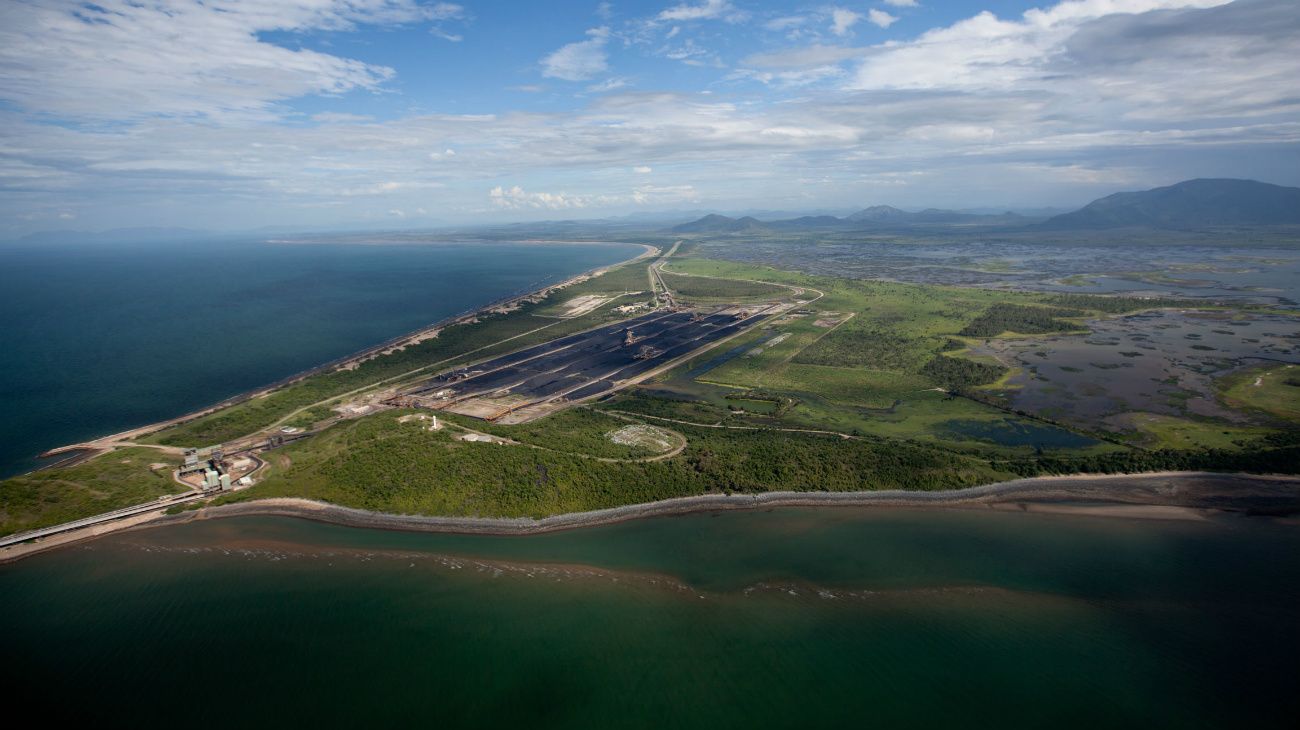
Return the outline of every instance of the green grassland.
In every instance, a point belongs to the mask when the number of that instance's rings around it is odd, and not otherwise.
[[[1287,364],[1271,364],[1260,368],[1251,368],[1224,378],[1219,384],[1222,401],[1232,407],[1245,408],[1264,413],[1272,417],[1295,424],[1300,424],[1300,367]]]
[[[1046,305],[1044,296],[880,282],[832,279],[727,262],[687,259],[673,262],[676,269],[694,273],[770,280],[825,292],[825,296],[809,305],[814,314],[790,316],[773,324],[771,331],[789,335],[779,345],[764,348],[760,354],[740,356],[700,376],[708,384],[741,389],[759,388],[791,394],[800,403],[782,416],[780,425],[930,441],[973,448],[992,449],[986,439],[965,439],[953,433],[948,422],[978,420],[1000,422],[1008,416],[998,409],[935,391],[936,386],[955,387],[994,381],[1006,369],[942,354],[953,347],[954,336],[988,310],[1013,299],[1025,301],[1024,307]],[[689,362],[661,379],[683,392],[690,390],[682,375],[694,366]],[[1006,453],[1031,453],[1031,446],[1002,448]],[[983,375],[977,378],[955,376],[973,371]]]
[[[1213,421],[1145,412],[1128,414],[1125,420],[1139,432],[1133,441],[1139,445],[1148,448],[1176,449],[1185,450],[1204,448],[1232,450],[1256,444],[1270,433],[1271,429],[1255,426],[1231,425]]]
[[[0,481],[0,534],[37,529],[141,503],[168,494],[182,493],[186,490],[172,480],[171,473],[179,464],[179,460],[156,449],[134,447],[114,451],[74,466],[44,470]],[[154,464],[164,465],[153,469]]]
[[[1003,479],[1011,475],[974,458],[915,445],[767,431],[731,431],[673,426],[690,440],[685,454],[658,462],[608,462],[518,446],[454,441],[449,429],[431,432],[414,422],[398,423],[398,413],[389,412],[335,425],[318,436],[276,450],[268,456],[273,469],[259,486],[224,499],[296,496],[386,512],[467,516],[540,516],[713,492],[753,492],[773,490],[828,491],[887,489],[947,489]],[[520,440],[527,441],[530,435],[519,432]]]
[[[1010,411],[1003,396],[1009,378],[1020,372],[989,357],[971,356],[967,347],[991,337],[1024,334],[1085,331],[1088,319],[1165,306],[1185,306],[1185,301],[1067,294],[1023,293],[818,277],[761,266],[693,258],[673,260],[676,271],[777,282],[824,291],[827,295],[810,306],[816,313],[773,324],[771,331],[789,335],[779,345],[739,357],[698,377],[697,385],[738,389],[762,388],[788,394],[800,402],[769,425],[815,428],[945,443],[950,447],[1020,455],[1045,448],[1071,454],[1112,452],[1124,448],[1110,443],[1055,448],[1049,444],[1078,442],[1062,436],[1053,429],[1068,428],[1068,413],[1053,422]],[[1268,429],[1226,426],[1178,418],[1134,421],[1141,433],[1132,442],[1148,447],[1238,449],[1245,443],[1269,433]],[[1025,445],[1021,437],[997,444],[996,431],[969,427],[976,422],[1014,434],[1028,430],[1040,434],[1046,447]],[[680,394],[691,392],[687,364],[659,380]],[[837,313],[840,324],[828,328],[815,325],[826,313]],[[695,397],[715,404],[716,398],[697,387]],[[968,394],[972,398],[954,398],[934,388]],[[1114,435],[1086,433],[1106,440]]]
[[[681,299],[697,303],[738,302],[778,298],[788,296],[790,290],[769,284],[676,274],[666,270],[661,272],[664,283]]]
[[[560,452],[601,458],[634,459],[653,456],[657,453],[640,447],[617,444],[610,440],[609,434],[630,424],[621,419],[584,408],[575,408],[558,412],[543,419],[516,425],[501,425],[466,416],[447,413],[441,414],[439,418],[472,430],[504,437]]]

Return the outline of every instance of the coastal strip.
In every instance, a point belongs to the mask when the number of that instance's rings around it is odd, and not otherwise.
[[[998,507],[1019,506],[1028,511],[1076,512],[1080,514],[1124,516],[1192,517],[1206,510],[1262,515],[1283,516],[1300,513],[1300,477],[1202,472],[1159,472],[1133,475],[1076,475],[1028,478],[956,490],[934,491],[887,490],[864,492],[769,492],[754,494],[705,494],[540,518],[489,518],[404,515],[369,511],[300,498],[272,498],[206,508],[167,522],[255,515],[290,516],[355,527],[412,531],[497,535],[529,535],[584,528],[644,518],[704,512],[792,507]]]
[[[439,332],[448,327],[468,322],[497,310],[508,309],[525,300],[549,294],[603,273],[659,254],[659,248],[649,244],[592,241],[586,245],[621,245],[640,246],[643,250],[640,254],[624,261],[591,268],[558,282],[527,291],[512,294],[463,312],[446,317],[431,324],[364,349],[313,367],[181,416],[73,444],[52,448],[39,455],[41,459],[80,451],[70,457],[36,469],[71,466],[110,450],[112,443],[141,437],[160,430],[192,421],[215,412],[267,394],[315,375],[332,370],[351,367],[393,349],[436,337]],[[542,241],[525,241],[531,244],[551,243]],[[576,242],[554,242],[569,245]]]
[[[1202,519],[1213,512],[1289,518],[1300,513],[1300,477],[1206,472],[1160,472],[1143,474],[1077,475],[1028,478],[962,489],[930,492],[901,490],[861,492],[781,492],[699,495],[541,518],[500,518],[446,517],[382,513],[299,498],[267,498],[168,515],[162,509],[124,521],[66,533],[49,539],[0,548],[0,563],[12,562],[36,553],[120,531],[182,524],[196,520],[251,516],[292,517],[351,527],[418,532],[525,536],[592,527],[638,519],[705,512],[803,507],[977,508],[1100,517],[1159,519]]]

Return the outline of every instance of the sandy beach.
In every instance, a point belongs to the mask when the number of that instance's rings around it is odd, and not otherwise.
[[[1128,475],[1076,475],[1030,478],[949,491],[927,492],[896,490],[865,492],[771,492],[759,494],[709,494],[533,519],[422,516],[381,513],[299,498],[269,498],[169,515],[161,510],[124,521],[78,530],[41,541],[0,548],[0,563],[121,531],[187,523],[191,521],[255,515],[292,517],[361,528],[488,535],[527,535],[585,528],[643,518],[703,512],[791,507],[884,507],[1007,510],[1098,518],[1200,520],[1219,512],[1287,519],[1300,512],[1300,477],[1202,472],[1159,472]]]
[[[862,507],[913,507],[1021,509],[1027,511],[1114,517],[1168,519],[1200,519],[1209,511],[1284,516],[1300,510],[1300,477],[1190,472],[1163,472],[1139,475],[1077,475],[1023,479],[951,491],[929,492],[894,490],[868,492],[772,492],[749,495],[701,495],[542,518],[498,518],[442,517],[379,513],[303,499],[274,498],[203,509],[191,514],[166,518],[159,523],[250,515],[290,516],[358,527],[417,531],[509,535],[537,534],[608,524],[634,519],[708,511],[829,506]]]

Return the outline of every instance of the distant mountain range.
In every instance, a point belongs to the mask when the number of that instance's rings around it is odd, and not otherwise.
[[[1010,212],[997,215],[989,215],[937,209],[909,212],[889,206],[874,206],[841,218],[829,215],[808,216],[764,222],[750,216],[735,218],[717,214],[709,214],[697,220],[675,226],[670,229],[673,233],[756,233],[822,229],[827,230],[857,230],[871,228],[892,228],[931,225],[1023,225],[1033,221]]]
[[[1026,217],[1010,212],[992,215],[937,209],[912,212],[885,205],[872,206],[842,218],[829,215],[808,216],[764,222],[750,216],[735,218],[713,214],[670,228],[673,233],[751,234],[795,231],[896,229],[918,227],[960,226],[1034,229],[1038,228],[1062,231],[1138,227],[1180,230],[1229,226],[1263,226],[1300,224],[1300,189],[1247,180],[1221,179],[1197,179],[1146,191],[1118,193],[1096,200],[1079,210],[1054,216],[1046,220]]]
[[[752,217],[734,218],[717,214],[708,214],[697,220],[672,227],[670,231],[678,233],[741,233],[769,231],[773,229]]]
[[[1208,227],[1300,224],[1300,188],[1286,187],[1249,180],[1225,179],[1195,179],[1145,191],[1117,193],[1097,200],[1077,211],[1056,216],[1042,224],[1045,228],[1070,230],[1127,227],[1142,227],[1179,229]]]

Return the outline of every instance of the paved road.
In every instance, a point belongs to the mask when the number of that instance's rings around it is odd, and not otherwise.
[[[145,503],[50,527],[18,533],[0,538],[0,548],[34,539],[46,537],[76,529],[88,527],[156,510],[164,509],[173,505],[182,504],[204,497],[201,492],[190,492],[166,501],[155,500]]]

